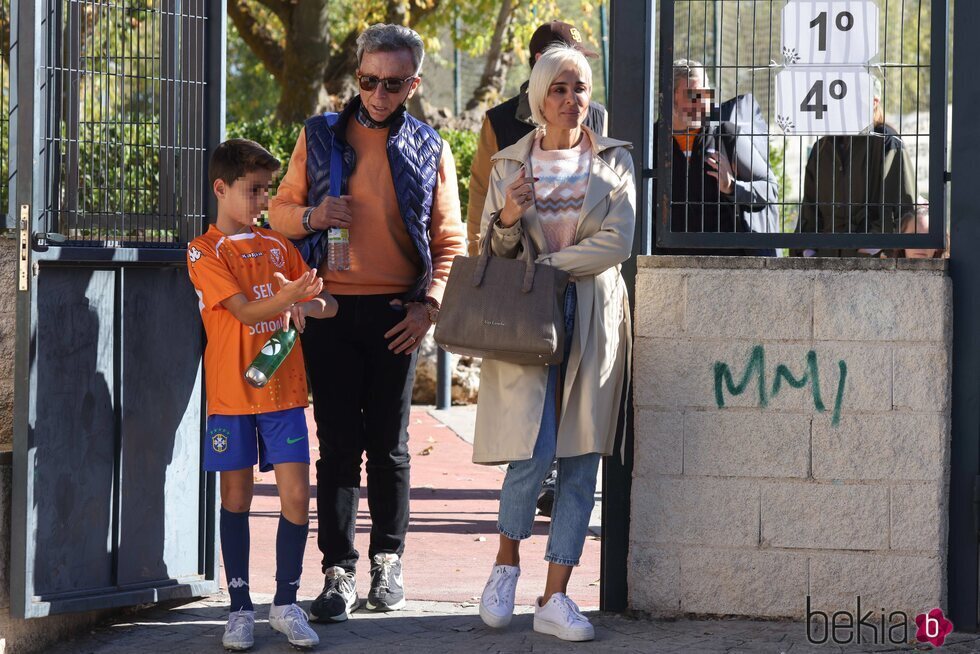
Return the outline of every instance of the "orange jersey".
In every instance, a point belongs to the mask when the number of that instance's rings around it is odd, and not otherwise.
[[[297,339],[292,351],[264,388],[254,388],[245,381],[243,374],[269,337],[283,325],[281,315],[252,326],[244,325],[220,303],[241,292],[250,302],[272,296],[278,288],[273,275],[280,271],[287,279],[294,280],[308,269],[295,247],[283,236],[271,230],[254,227],[249,232],[227,236],[211,224],[208,231],[188,245],[188,271],[199,298],[199,305],[207,337],[204,365],[207,396],[208,414],[241,415],[265,413],[309,405],[301,345]]]

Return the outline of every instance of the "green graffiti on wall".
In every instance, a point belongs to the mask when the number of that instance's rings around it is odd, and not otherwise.
[[[770,399],[778,396],[784,382],[794,389],[800,389],[810,384],[815,409],[819,412],[826,412],[826,407],[821,394],[819,367],[815,351],[809,351],[806,356],[806,369],[801,378],[796,378],[785,364],[781,364],[776,367],[774,379],[770,389],[766,382],[765,351],[763,345],[757,345],[752,350],[743,376],[737,385],[730,368],[726,363],[718,362],[714,363],[714,386],[716,403],[719,409],[725,407],[725,390],[732,396],[743,395],[755,374],[760,407],[767,407]],[[832,425],[836,427],[839,423],[847,374],[847,364],[842,359],[838,364],[840,373],[832,417]]]

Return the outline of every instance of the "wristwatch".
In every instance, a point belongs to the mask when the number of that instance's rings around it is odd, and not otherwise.
[[[440,309],[440,303],[433,298],[428,296],[423,299],[422,303],[426,309],[427,315],[431,323],[435,324],[438,320]]]
[[[302,218],[302,225],[304,229],[307,233],[312,233],[316,231],[310,224],[310,220],[312,212],[314,211],[314,207],[308,207],[304,212]]]

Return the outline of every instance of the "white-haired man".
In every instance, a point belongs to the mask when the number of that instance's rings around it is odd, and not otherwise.
[[[365,607],[385,612],[405,607],[401,560],[409,518],[409,479],[408,424],[418,345],[435,321],[453,257],[466,252],[452,151],[435,130],[405,112],[405,103],[417,90],[424,52],[421,37],[406,26],[377,24],[368,28],[357,40],[357,80],[361,92],[339,114],[328,113],[307,119],[291,158],[289,170],[270,206],[270,223],[279,231],[301,242],[309,262],[322,272],[326,288],[339,300],[338,317],[306,328],[302,340],[311,387],[320,448],[317,470],[318,542],[326,584],[310,610],[317,621],[344,621],[358,604],[354,573],[359,554],[354,545],[362,456],[366,452],[368,501],[372,522],[370,542],[371,586]],[[349,230],[350,264],[334,271],[325,258],[330,227]]]

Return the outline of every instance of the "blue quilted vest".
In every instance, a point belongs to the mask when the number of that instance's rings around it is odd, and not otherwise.
[[[386,148],[397,201],[402,219],[423,265],[423,269],[412,288],[404,296],[406,301],[421,300],[425,295],[432,281],[433,266],[430,247],[430,235],[431,211],[443,145],[443,141],[435,129],[411,116],[401,108],[391,124]],[[348,121],[360,107],[360,99],[356,96],[340,114],[328,113],[312,117],[305,122],[307,150],[308,206],[317,206],[330,192],[346,194],[350,175],[356,164],[356,157],[353,149],[344,138]],[[341,183],[331,179],[331,159],[335,148],[340,152]],[[314,245],[310,263],[322,262],[326,247],[326,238],[319,238]]]

